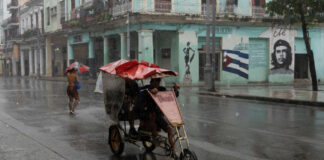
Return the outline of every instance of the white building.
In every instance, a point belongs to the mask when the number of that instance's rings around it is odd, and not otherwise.
[[[22,38],[21,42],[19,43],[20,49],[20,58],[21,76],[29,75],[30,76],[44,75],[45,71],[44,66],[45,68],[45,61],[44,44],[43,35],[44,31],[43,24],[44,20],[43,19],[44,15],[43,14],[43,0],[30,0],[22,5],[19,9],[19,32]]]

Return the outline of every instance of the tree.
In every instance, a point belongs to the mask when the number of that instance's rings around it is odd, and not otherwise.
[[[272,16],[277,15],[285,17],[283,22],[288,22],[291,24],[298,23],[296,24],[301,24],[303,35],[308,57],[310,70],[312,81],[312,85],[313,91],[317,91],[318,89],[316,73],[313,52],[310,45],[309,40],[308,27],[311,25],[315,25],[323,20],[322,16],[324,12],[324,0],[272,0],[266,4],[266,8],[268,13]]]

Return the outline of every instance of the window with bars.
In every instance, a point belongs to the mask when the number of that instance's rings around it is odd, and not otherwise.
[[[233,5],[237,6],[238,4],[238,0],[227,0],[226,3],[226,5]]]
[[[256,6],[261,7],[266,4],[265,0],[252,0],[252,6]]]

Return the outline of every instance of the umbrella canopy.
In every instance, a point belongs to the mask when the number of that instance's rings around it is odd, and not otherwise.
[[[116,74],[124,78],[130,79],[133,80],[141,80],[147,78],[157,72],[154,70],[156,69],[149,67],[149,63],[145,61],[141,61],[139,64],[137,60],[132,60],[130,61],[125,63],[117,67],[116,68]]]
[[[81,64],[78,62],[73,62],[71,65],[66,68],[65,73],[68,71],[72,69],[77,69],[82,73],[90,70],[90,67],[87,66],[83,64]]]
[[[133,80],[140,80],[145,79],[150,77],[154,78],[158,78],[170,76],[177,76],[178,74],[179,73],[175,72],[165,69],[159,68],[159,66],[154,64],[149,65],[149,63],[145,61],[141,61],[139,64],[137,60],[132,60],[130,61],[125,63],[117,67],[116,68],[116,74],[124,78],[130,79]]]
[[[152,78],[160,78],[172,76],[178,76],[178,73],[170,70],[161,68],[157,65],[153,64],[151,64],[151,68],[154,68],[156,72],[156,73],[150,76]]]
[[[101,71],[112,74],[116,74],[116,72],[115,68],[129,61],[122,59],[117,61],[116,61],[103,66],[99,68]]]

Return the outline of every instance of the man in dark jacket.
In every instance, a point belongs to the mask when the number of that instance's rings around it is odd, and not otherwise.
[[[147,85],[141,88],[141,92],[139,102],[140,106],[139,105],[142,115],[140,119],[141,119],[141,125],[139,126],[144,126],[149,127],[149,129],[152,133],[153,137],[157,137],[158,135],[158,130],[163,129],[168,135],[169,142],[173,149],[173,153],[176,153],[175,146],[175,142],[173,128],[172,126],[165,117],[161,111],[147,91],[151,92],[152,94],[156,94],[160,91],[166,91],[165,87],[160,86],[160,83],[161,79],[159,78],[152,78],[150,82],[150,85]],[[179,86],[178,84],[174,84],[173,89],[174,90],[177,97],[178,97],[179,93],[178,88],[179,90]]]

